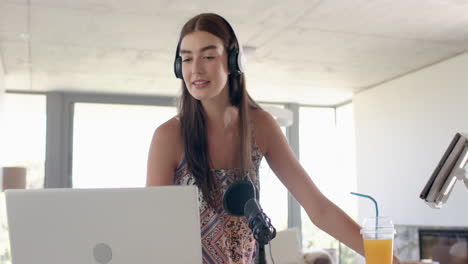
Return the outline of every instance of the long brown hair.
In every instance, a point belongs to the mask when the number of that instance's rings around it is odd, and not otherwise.
[[[184,153],[188,169],[193,175],[195,179],[195,183],[199,188],[208,204],[214,208],[219,201],[215,201],[214,198],[219,191],[218,184],[211,173],[208,154],[208,145],[205,113],[200,101],[192,97],[188,91],[184,81],[182,81],[182,94],[179,103],[179,109],[178,113],[181,123],[181,131],[184,142]],[[240,150],[238,159],[240,171],[236,176],[240,179],[247,171],[252,173],[251,147],[252,136],[249,109],[260,109],[259,105],[247,94],[244,72],[237,76],[230,74],[228,78],[229,96],[230,103],[238,108],[239,112],[239,122]],[[180,45],[181,41],[186,35],[195,31],[203,31],[208,32],[216,36],[222,40],[226,51],[234,49],[239,50],[238,42],[232,29],[223,18],[216,14],[208,13],[206,14],[200,14],[190,19],[183,27],[180,34],[178,48]]]

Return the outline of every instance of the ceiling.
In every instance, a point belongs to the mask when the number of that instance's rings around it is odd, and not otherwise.
[[[255,47],[255,52],[247,57],[247,86],[251,95],[256,99],[262,101],[294,102],[317,105],[335,105],[351,99],[355,93],[378,84],[468,51],[468,0],[413,0],[407,1],[385,0],[300,0],[282,1],[278,0],[198,1],[166,0],[0,0],[0,57],[5,73],[6,90],[37,91],[69,91],[149,95],[179,95],[181,82],[173,76],[172,67],[178,34],[183,24],[191,17],[202,12],[214,12],[222,15],[230,21],[244,46]]]

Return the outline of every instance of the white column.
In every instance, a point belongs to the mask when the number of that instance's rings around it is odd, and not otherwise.
[[[3,109],[2,109],[4,104],[3,103],[4,94],[6,89],[5,84],[5,70],[3,67],[4,63],[1,53],[0,55],[0,113],[1,113]]]
[[[1,146],[3,141],[2,129],[3,125],[3,115],[4,99],[5,89],[6,91],[5,84],[5,71],[3,67],[4,64],[3,59],[1,53],[0,56],[0,188],[2,185],[2,181],[1,183],[2,175],[1,168],[2,168],[4,160],[4,156],[3,149]]]
[[[3,113],[5,88],[5,71],[3,67],[4,63],[0,53],[0,262],[5,261],[4,257],[7,253],[9,246],[8,231],[3,228],[7,223],[5,200],[2,190],[3,182],[2,184],[3,174],[3,169],[2,169],[4,161],[4,155],[2,146],[3,138],[2,132],[3,122]],[[10,263],[8,260],[6,263]]]
[[[4,63],[1,53],[0,56],[0,106],[4,105],[2,103],[3,95],[5,91],[5,69],[3,67]]]

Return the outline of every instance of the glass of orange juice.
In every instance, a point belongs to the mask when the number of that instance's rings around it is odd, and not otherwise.
[[[396,234],[392,221],[387,217],[380,216],[378,217],[365,217],[362,228],[361,233],[363,237],[365,254],[366,264],[392,264],[393,258],[393,243],[395,232]]]

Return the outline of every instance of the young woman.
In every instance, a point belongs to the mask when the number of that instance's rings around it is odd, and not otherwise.
[[[247,175],[259,190],[258,168],[261,160],[264,156],[272,170],[307,212],[313,223],[359,253],[363,254],[363,243],[360,233],[360,226],[323,195],[297,160],[281,130],[272,116],[266,112],[248,95],[241,60],[238,59],[239,45],[234,32],[228,22],[223,18],[215,14],[200,14],[189,20],[182,28],[176,55],[175,67],[176,76],[182,79],[182,91],[178,115],[157,128],[154,134],[149,153],[147,182],[147,186],[170,185],[197,185],[199,189],[200,211],[203,257],[204,263],[252,263],[256,255],[255,242],[245,217],[228,216],[222,205],[222,195],[231,183]]]

